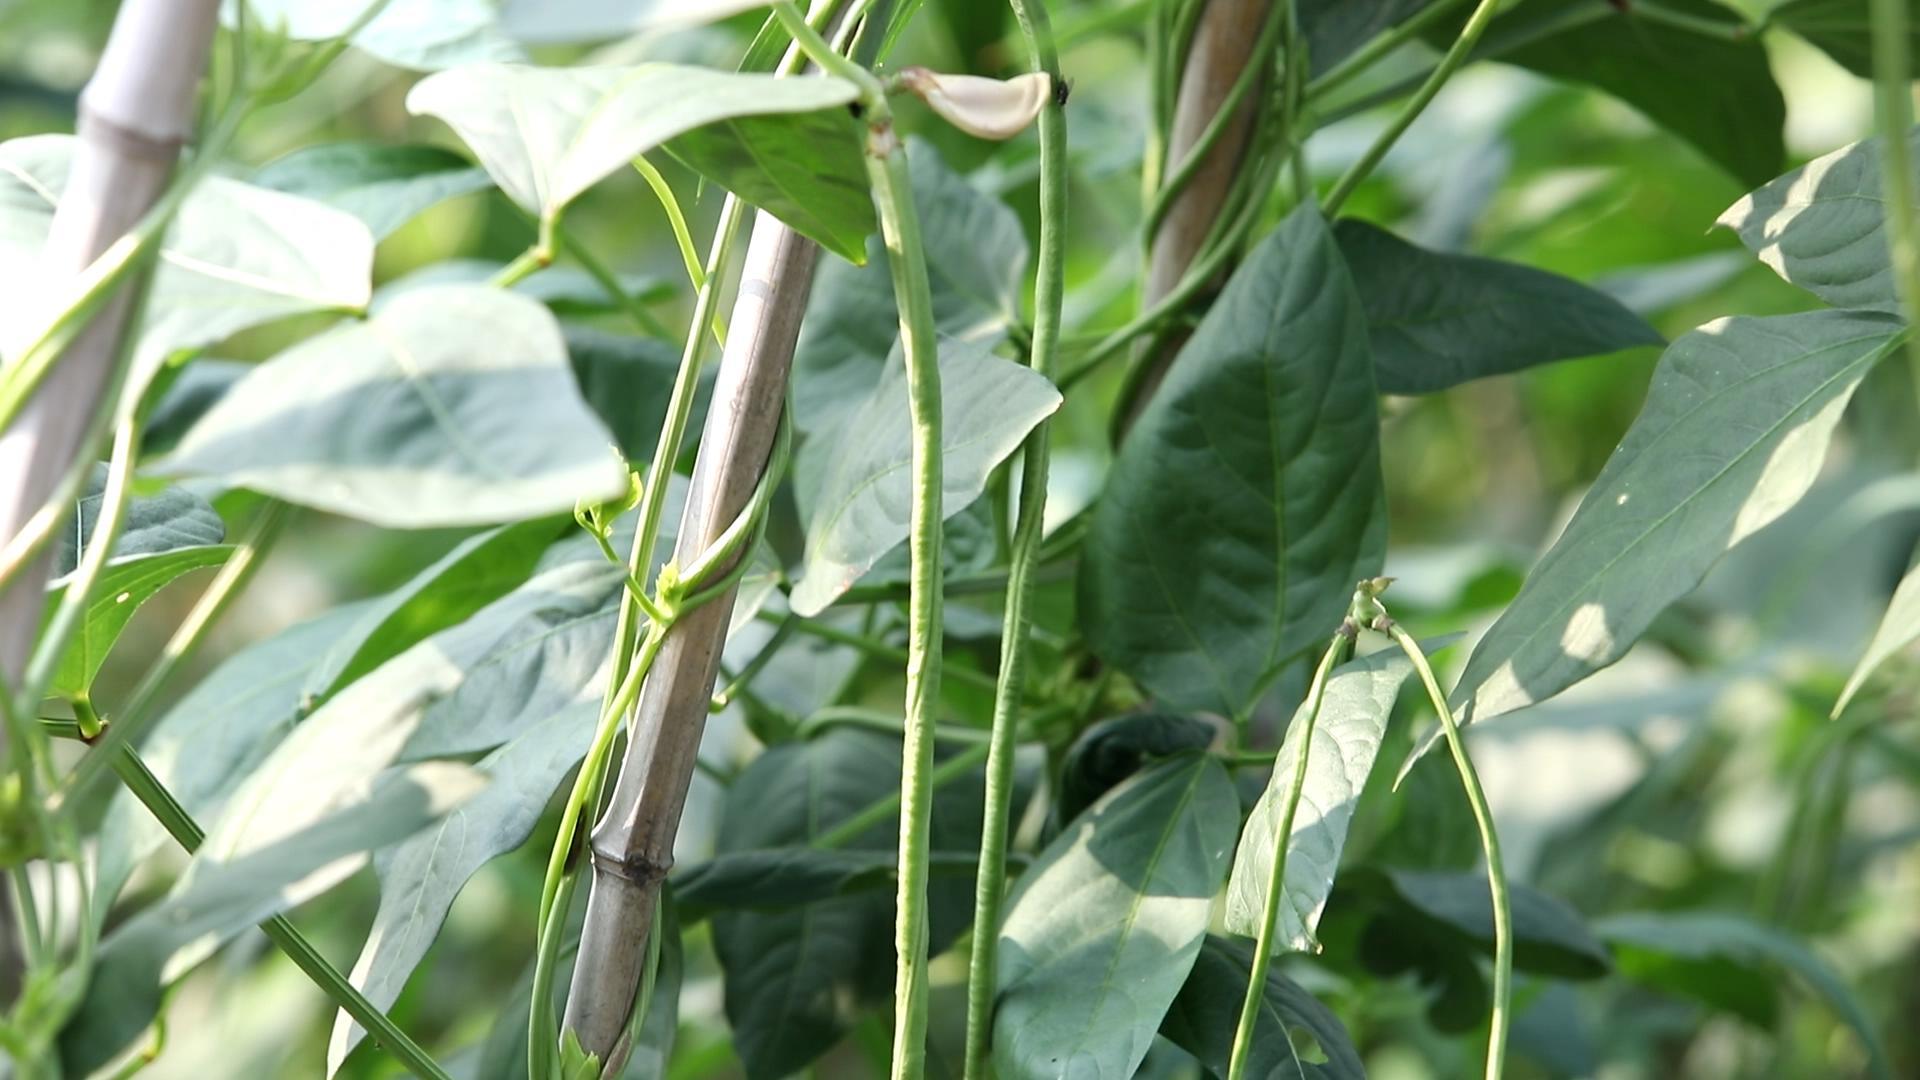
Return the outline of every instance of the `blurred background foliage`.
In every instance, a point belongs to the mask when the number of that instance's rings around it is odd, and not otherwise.
[[[1919,433],[1883,419],[1915,394],[1908,368],[1885,364],[1855,399],[1835,461],[1805,503],[1730,558],[1626,659],[1558,700],[1473,729],[1515,876],[1553,892],[1590,917],[1632,908],[1737,911],[1801,935],[1840,971],[1887,1042],[1896,1076],[1920,1073],[1920,662],[1896,660],[1840,722],[1825,715],[1920,535]],[[1745,186],[1628,107],[1595,91],[1498,65],[1477,65],[1457,77],[1346,208],[1425,245],[1521,261],[1607,288],[1671,336],[1722,315],[1780,313],[1816,306],[1710,225]],[[1635,415],[1659,350],[1643,348],[1386,402],[1384,419],[1397,609],[1422,630],[1479,629],[1500,609]],[[1514,1076],[1819,1077],[1854,1075],[1863,1051],[1818,990],[1765,963],[1731,961],[1721,980],[1762,982],[1748,1008],[1709,1008],[1616,979],[1581,985],[1522,979]],[[1134,305],[1146,84],[1138,32],[1146,5],[1130,0],[1053,3],[1071,87],[1070,344],[1124,320]],[[262,937],[248,935],[179,990],[152,1077],[303,1077],[322,1060],[332,1008]],[[545,844],[532,844],[475,877],[394,1015],[432,1047],[470,1046],[520,1015],[501,1012],[530,952]],[[195,663],[203,672],[235,648],[336,604],[393,588],[459,540],[456,531],[396,533],[305,511]],[[115,6],[107,0],[0,0],[0,138],[72,128],[76,93],[91,71]],[[240,175],[297,147],[341,139],[457,145],[438,122],[409,116],[401,103],[413,76],[350,51],[310,93],[260,114],[243,133],[231,169]],[[1338,1009],[1380,1080],[1465,1076],[1477,1070],[1478,1040],[1438,1032],[1421,982],[1293,958],[1287,970]],[[1411,868],[1469,866],[1477,851],[1444,762],[1430,757],[1397,802],[1369,790],[1351,847],[1369,858]],[[625,273],[657,280],[661,319],[682,326],[691,301],[666,220],[636,174],[594,187],[569,222]],[[1867,135],[1871,88],[1796,38],[1767,40],[1786,105],[1790,165]],[[525,218],[493,190],[439,204],[381,244],[376,278],[388,281],[450,258],[510,259],[533,238]],[[1001,75],[1019,58],[1002,5],[987,0],[930,0],[896,60]],[[706,927],[691,930],[674,1077],[736,1076]],[[1031,134],[1001,147],[970,140],[904,105],[905,123],[1034,226],[1036,158]],[[1106,376],[1071,397],[1055,432],[1062,498],[1091,496],[1109,456],[1107,418],[1117,381]],[[701,31],[536,53],[549,63],[678,58],[731,66],[753,28],[742,20]],[[813,643],[762,685],[803,703],[836,677],[867,679],[855,699],[894,700],[898,683],[829,645]],[[338,963],[350,962],[376,903],[370,874],[295,914]],[[1329,181],[1369,142],[1386,117],[1366,112],[1322,130],[1307,149],[1314,173]],[[184,587],[150,604],[115,657],[123,686],[193,600]],[[887,1030],[872,1019],[814,1068],[820,1077],[884,1075]],[[959,1032],[960,967],[952,953],[936,963],[935,1062]],[[712,843],[717,786],[702,774],[682,832],[683,863]],[[737,718],[717,716],[704,753],[717,774],[739,767],[754,747]],[[703,244],[721,195],[662,157]],[[254,362],[312,327],[251,331],[217,355]],[[1041,599],[1042,636],[1070,625],[1071,586],[1057,581]],[[363,1048],[343,1075],[397,1076],[391,1060]],[[991,667],[991,645],[959,640],[954,661]],[[1418,70],[1426,50],[1416,43],[1381,74]],[[1176,1054],[1154,1055],[1147,1069],[1182,1076]],[[161,889],[164,875],[148,874],[136,897]]]

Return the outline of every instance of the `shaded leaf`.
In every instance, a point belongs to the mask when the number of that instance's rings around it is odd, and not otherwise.
[[[540,269],[510,286],[510,291],[533,298],[562,318],[624,314],[623,304],[609,295],[606,287],[581,268],[559,265]],[[449,284],[485,285],[494,280],[506,264],[486,259],[455,258],[438,261],[383,284],[374,302],[374,310],[406,290],[428,285]],[[676,283],[671,279],[652,275],[621,273],[616,276],[625,294],[644,304],[656,304],[676,295]]]
[[[1240,811],[1230,778],[1217,759],[1190,754],[1163,763],[1112,790],[1045,848],[1015,886],[1000,933],[993,1061],[1002,1076],[1130,1076],[1145,1057],[1163,1017],[1186,981],[1205,938],[1209,911],[1223,881]]]
[[[1713,912],[1650,912],[1610,916],[1593,927],[1614,949],[1617,963],[1625,975],[1739,1013],[1760,1024],[1771,1026],[1771,1004],[1762,1017],[1742,1007],[1741,1000],[1756,1001],[1755,993],[1771,999],[1776,969],[1791,972],[1805,982],[1862,1041],[1873,1077],[1886,1078],[1892,1076],[1886,1053],[1869,1016],[1838,974],[1823,958],[1786,932],[1733,915]]]
[[[1852,672],[1832,711],[1836,717],[1844,710],[1866,680],[1882,663],[1920,638],[1920,567],[1908,571],[1895,590],[1884,614],[1862,657]]]
[[[403,293],[365,322],[344,325],[288,349],[251,372],[200,420],[159,468],[174,474],[209,475],[294,502],[393,527],[481,524],[571,512],[578,501],[608,500],[626,490],[627,476],[604,430],[579,396],[556,323],[541,305],[499,289],[442,285]]]
[[[1592,978],[1606,973],[1611,966],[1607,951],[1575,910],[1557,898],[1519,882],[1509,882],[1516,967],[1522,970],[1565,978]],[[1423,916],[1459,933],[1490,954],[1494,943],[1493,914],[1487,877],[1483,869],[1461,872],[1393,870],[1383,874],[1399,900]]]
[[[376,240],[387,237],[418,214],[443,200],[491,188],[488,175],[449,150],[429,146],[343,142],[308,146],[284,155],[257,170],[252,181],[263,187],[313,199],[352,214],[366,224]]]
[[[820,479],[801,485],[800,500],[807,522],[806,551],[790,599],[793,610],[804,616],[816,615],[861,578],[884,555],[908,537],[911,496],[911,429],[905,364],[893,362],[837,439],[810,439],[799,451],[809,462],[796,461],[796,472],[804,478],[811,469]],[[981,345],[950,341],[941,343],[938,365],[945,411],[942,432],[943,462],[942,517],[953,517],[980,496],[994,468],[1014,452],[1030,430],[1059,407],[1062,397],[1047,379],[1024,365],[995,356]]]
[[[1665,344],[1660,334],[1613,298],[1571,280],[1522,265],[1481,257],[1430,252],[1360,220],[1344,219],[1334,232],[1365,308],[1376,383],[1383,393],[1414,394],[1441,390],[1475,378],[1507,373],[1548,362],[1607,353],[1635,346]]]
[[[127,558],[104,568],[89,597],[80,624],[66,648],[47,692],[71,696],[86,693],[114,644],[140,607],[184,574],[223,563],[233,549],[226,546],[194,546]],[[48,625],[66,592],[63,586],[49,590],[42,626]]]
[[[1208,748],[1222,732],[1216,724],[1198,717],[1153,713],[1138,713],[1107,719],[1088,727],[1067,750],[1059,771],[1059,792],[1055,812],[1058,823],[1069,823],[1104,794],[1155,759]]]
[[[1869,139],[1840,148],[1762,185],[1732,205],[1716,222],[1734,230],[1757,258],[1785,279],[1838,307],[1861,308],[1898,314],[1901,308],[1885,232],[1880,139]],[[1913,158],[1920,145],[1910,133],[1905,151]]]
[[[725,149],[710,140],[724,137],[710,131],[698,143],[731,172],[742,155],[748,172],[772,172],[767,190],[809,207],[833,207],[837,214],[852,210],[840,183],[850,167],[863,171],[854,123],[842,108],[858,96],[853,84],[831,77],[788,78],[735,74],[672,64],[646,64],[630,67],[539,68],[514,65],[475,64],[435,74],[415,85],[407,99],[413,113],[437,116],[455,129],[503,191],[521,207],[547,221],[555,220],[574,199],[648,150],[700,128],[727,121]],[[853,254],[871,223],[871,200],[851,239]],[[818,221],[807,216],[788,223],[804,233]],[[845,246],[836,230],[819,239],[830,247]],[[795,118],[795,114],[834,111],[813,120]]]
[[[127,400],[131,402],[171,352],[215,344],[246,328],[302,312],[362,310],[369,301],[374,239],[364,225],[350,215],[317,202],[220,177],[208,177],[187,198],[167,235],[144,314]],[[0,143],[0,292],[12,297],[39,296],[39,257],[57,201],[65,189],[75,141],[70,135],[41,135]],[[35,328],[18,324],[38,309],[32,305],[11,305],[0,318],[0,342],[14,342]]]
[[[1261,936],[1285,806],[1298,799],[1287,842],[1287,856],[1274,940],[1276,948],[1317,952],[1315,929],[1338,870],[1349,823],[1374,764],[1396,697],[1413,668],[1400,648],[1388,648],[1347,663],[1329,677],[1315,724],[1305,774],[1296,794],[1295,769],[1308,706],[1304,701],[1292,718],[1269,779],[1240,836],[1227,889],[1224,927],[1247,938]]]
[[[1355,582],[1378,571],[1387,524],[1380,475],[1376,403],[1362,308],[1327,225],[1313,208],[1303,206],[1255,248],[1202,321],[1123,443],[1093,516],[1079,578],[1080,616],[1095,654],[1136,678],[1170,707],[1239,714],[1250,708],[1275,671],[1338,626]]]
[[[829,849],[790,846],[723,853],[686,869],[675,878],[677,894],[690,920],[703,917],[708,911],[750,909],[773,910],[798,907],[854,892],[893,888],[897,882],[896,853],[880,849]],[[973,875],[978,864],[975,852],[933,851],[929,853],[929,872],[936,877],[954,874]]]
[[[1768,12],[1767,20],[1770,25],[1786,28],[1816,46],[1853,74],[1869,79],[1873,78],[1871,0],[1788,0]],[[1909,1],[1908,57],[1920,57],[1920,13],[1920,5]]]
[[[680,363],[680,346],[650,338],[611,333],[582,325],[562,325],[574,374],[583,397],[612,433],[616,444],[628,461],[636,464],[650,461],[657,449],[658,439]],[[688,430],[700,432],[711,397],[715,368],[705,367],[688,421]]]
[[[1272,1080],[1364,1080],[1365,1068],[1344,1025],[1328,1008],[1274,967],[1270,966],[1246,1065],[1247,1075]],[[1162,1023],[1160,1033],[1190,1053],[1215,1078],[1226,1078],[1245,991],[1251,976],[1251,955],[1244,944],[1210,934],[1205,940],[1191,972]]]
[[[1427,6],[1433,0],[1298,0],[1298,18],[1300,27],[1306,38],[1311,71],[1315,76],[1324,73],[1384,31],[1401,23]]]
[[[1562,533],[1470,657],[1452,699],[1466,721],[1485,719],[1550,697],[1619,658],[1669,604],[1694,588],[1722,554],[1785,512],[1805,493],[1821,466],[1830,436],[1853,391],[1874,363],[1895,346],[1906,331],[1894,320],[1866,313],[1820,311],[1774,317],[1721,319],[1678,339],[1661,358],[1644,407]],[[1436,733],[1416,750],[1416,757],[1434,743]]]
[[[205,499],[178,486],[166,486],[150,494],[141,494],[137,484],[128,501],[120,532],[115,540],[109,563],[169,552],[178,549],[219,544],[225,537],[225,522]],[[106,464],[96,464],[91,472],[83,496],[77,500],[73,517],[56,540],[53,584],[59,584],[76,568],[81,550],[91,540],[103,497],[108,472]]]

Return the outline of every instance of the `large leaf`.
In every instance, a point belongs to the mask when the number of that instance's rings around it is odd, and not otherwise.
[[[1019,219],[1005,204],[976,189],[968,180],[948,167],[931,144],[912,138],[907,146],[910,177],[924,245],[930,256],[927,268],[937,327],[942,337],[996,344],[1018,319],[1020,293],[1029,259],[1028,243]],[[880,237],[870,238],[863,267],[836,260],[823,260],[794,355],[792,376],[795,422],[801,431],[839,433],[879,379],[898,338],[898,320],[888,265]]]
[[[380,905],[350,978],[377,1007],[389,1009],[439,933],[452,904],[466,882],[486,863],[524,843],[559,785],[585,753],[598,719],[597,702],[584,702],[547,718],[477,763],[489,780],[486,790],[450,812],[430,828],[375,856],[375,869],[380,881]],[[366,1033],[343,1012],[337,1014],[328,1048],[328,1073],[333,1074]]]
[[[494,288],[444,285],[402,293],[365,322],[344,325],[283,351],[240,382],[197,423],[159,468],[178,474],[210,475],[298,503],[394,527],[482,524],[570,512],[579,501],[604,501],[625,492],[628,480],[609,437],[578,394],[559,329],[548,312],[534,301]]]
[[[212,506],[199,496],[178,486],[166,486],[151,494],[131,493],[121,528],[113,546],[110,561],[160,554],[182,548],[220,544],[225,535],[224,522]],[[56,541],[54,560],[54,580],[56,584],[77,567],[80,553],[92,537],[104,494],[108,467],[99,463],[91,471],[85,493],[76,502],[73,517]]]
[[[1665,344],[1660,334],[1612,297],[1568,279],[1521,265],[1480,257],[1430,252],[1360,220],[1344,219],[1334,231],[1365,308],[1376,382],[1383,393],[1412,394],[1441,390],[1475,378],[1511,372],[1553,361],[1601,354],[1635,346]]]
[[[1782,277],[1836,306],[1900,313],[1900,301],[1891,266],[1884,219],[1880,139],[1869,139],[1840,148],[1769,182],[1741,198],[1718,219],[1719,224],[1732,228],[1755,255]],[[1920,156],[1920,140],[1910,133],[1905,150],[1911,157]]]
[[[1313,75],[1322,74],[1384,31],[1402,23],[1428,5],[1433,0],[1298,0],[1298,16],[1300,27],[1307,40],[1307,50]]]
[[[1367,1073],[1348,1032],[1335,1014],[1276,968],[1269,969],[1246,1066],[1248,1075],[1269,1080],[1362,1080]],[[1251,977],[1251,958],[1244,944],[1209,935],[1204,942],[1192,970],[1161,1025],[1161,1034],[1193,1055],[1213,1077],[1226,1078],[1247,984]],[[1294,1046],[1295,1032],[1303,1032],[1313,1040],[1307,1047]]]
[[[48,690],[53,695],[78,695],[86,692],[123,630],[141,606],[182,575],[224,562],[233,549],[225,546],[194,546],[134,557],[116,562],[104,569],[87,599],[87,603],[78,628],[68,644]],[[42,626],[48,625],[67,591],[63,585],[49,591]]]
[[[383,239],[421,212],[445,199],[491,188],[489,176],[449,150],[429,146],[340,142],[304,147],[268,163],[254,174],[253,182],[267,188],[314,199],[354,215],[367,225],[376,239]]]
[[[1220,726],[1199,717],[1154,713],[1137,713],[1106,719],[1087,728],[1066,751],[1060,766],[1055,814],[1060,823],[1070,822],[1107,791],[1127,779],[1153,759],[1207,749],[1221,733]]]
[[[806,617],[822,611],[908,536],[912,486],[911,423],[904,363],[892,363],[837,437],[811,439],[802,449],[811,461],[796,463],[807,526],[805,557],[790,599],[794,611]],[[981,495],[994,468],[1017,449],[1029,431],[1059,407],[1062,397],[1047,379],[1026,366],[995,356],[979,343],[943,342],[938,363],[944,405],[942,515],[951,518]],[[807,481],[810,469],[820,478]]]
[[[1576,912],[1557,897],[1517,882],[1508,882],[1516,968],[1563,978],[1594,978],[1610,969],[1608,952]],[[1391,889],[1396,903],[1386,917],[1410,925],[1410,912],[1433,922],[1424,930],[1431,939],[1441,928],[1469,939],[1478,949],[1489,952],[1494,948],[1494,915],[1485,871],[1393,871],[1381,873],[1376,881]],[[1362,878],[1362,888],[1375,883]]]
[[[1339,868],[1349,823],[1374,764],[1396,698],[1413,665],[1398,648],[1388,648],[1346,664],[1329,678],[1314,726],[1305,775],[1296,789],[1295,767],[1308,706],[1303,703],[1290,724],[1267,785],[1242,831],[1227,890],[1225,925],[1228,931],[1250,937],[1261,936],[1283,816],[1288,803],[1298,803],[1286,842],[1287,857],[1274,940],[1281,947],[1297,951],[1317,951],[1315,928]]]
[[[214,844],[211,836],[168,898],[126,923],[105,941],[94,961],[87,997],[61,1036],[62,1063],[77,1076],[108,1062],[150,1022],[161,1004],[163,989],[241,930],[302,902],[364,865],[367,851],[404,838],[473,796],[484,782],[470,767],[434,762],[382,776],[366,775],[352,798],[309,817],[267,842],[237,848]]]
[[[1624,975],[1734,1011],[1763,1026],[1773,1027],[1775,970],[1785,970],[1798,976],[1856,1033],[1868,1055],[1871,1074],[1884,1080],[1893,1074],[1872,1020],[1842,979],[1816,952],[1783,931],[1734,915],[1711,912],[1650,912],[1612,916],[1596,923],[1595,930],[1614,947],[1616,962]]]
[[[1485,719],[1550,697],[1620,657],[1667,605],[1693,589],[1722,554],[1785,512],[1804,494],[1818,472],[1834,427],[1859,381],[1905,334],[1896,320],[1867,313],[1821,311],[1783,316],[1718,320],[1679,339],[1669,348],[1653,378],[1643,410],[1559,537],[1470,657],[1453,697],[1465,721]]]
[[[831,77],[778,78],[659,63],[625,67],[542,68],[480,63],[436,74],[418,83],[407,97],[411,112],[439,117],[455,129],[509,198],[544,221],[555,221],[574,199],[648,150],[709,125],[720,125],[685,146],[695,163],[720,170],[714,178],[753,189],[740,194],[776,200],[765,208],[830,248],[857,259],[872,222],[871,201],[852,198],[848,185],[865,174],[855,123],[843,108],[858,96],[853,84]]]
[[[680,365],[681,346],[656,339],[613,333],[570,322],[563,327],[572,367],[582,395],[613,434],[616,444],[631,463],[649,462],[657,449],[659,435]],[[689,430],[701,431],[713,384],[714,367],[704,368],[688,423]],[[545,275],[534,275],[527,282],[537,281]]]
[[[1879,624],[1862,657],[1854,669],[1833,708],[1836,717],[1844,710],[1866,680],[1885,661],[1920,638],[1920,567],[1909,570],[1899,583]]]
[[[713,941],[725,980],[725,1012],[735,1033],[735,1047],[750,1078],[787,1076],[806,1066],[850,1031],[860,1006],[885,1000],[893,985],[892,891],[867,889],[795,907],[724,910],[713,915]],[[805,863],[807,847],[848,819],[898,792],[900,740],[840,727],[814,739],[771,747],[729,785],[718,847],[723,856],[762,851],[758,865]],[[970,857],[978,847],[983,777],[977,771],[936,793],[932,842],[936,850]],[[931,954],[943,951],[971,919],[973,875],[964,871],[936,876],[929,889]],[[888,816],[838,847],[840,866],[876,854],[890,866],[897,841],[897,819]],[[869,865],[864,875],[869,884],[882,872]]]
[[[1661,6],[1674,14],[1724,28],[1726,33],[1638,15],[1631,4],[1615,4],[1602,0],[1524,0],[1490,26],[1474,54],[1523,66],[1553,77],[1587,83],[1617,97],[1692,145],[1742,183],[1757,184],[1777,173],[1784,163],[1785,102],[1771,72],[1766,50],[1758,39],[1730,40],[1727,34],[1743,26],[1732,12],[1710,0],[1662,0]],[[1457,19],[1428,33],[1435,45],[1451,44],[1460,25]]]
[[[998,979],[993,1054],[996,1072],[1009,1077],[1072,1075],[1125,1077],[1133,1075],[1200,952],[1213,900],[1222,885],[1240,812],[1231,780],[1219,761],[1204,755],[1188,755],[1166,761],[1108,793],[1043,850],[1015,887],[998,940]]]
[[[1768,12],[1767,21],[1772,25],[1786,28],[1815,45],[1852,73],[1867,79],[1873,78],[1871,0],[1788,0]],[[1920,5],[1908,0],[1908,57],[1920,57]]]
[[[1286,660],[1329,635],[1339,623],[1356,581],[1377,571],[1384,547],[1386,519],[1380,474],[1376,403],[1362,307],[1328,228],[1315,209],[1303,206],[1259,245],[1239,268],[1183,350],[1121,447],[1093,516],[1080,571],[1080,617],[1093,650],[1174,707],[1243,714]]]
[[[370,301],[373,237],[360,221],[341,211],[313,201],[224,178],[211,177],[201,181],[179,211],[163,247],[135,353],[134,387],[144,386],[170,352],[215,344],[240,330],[289,315],[320,310],[359,311]],[[41,295],[36,284],[44,272],[39,257],[56,204],[66,186],[74,142],[71,136],[41,135],[0,143],[0,295],[19,298]],[[34,305],[11,304],[0,316],[0,341],[12,342],[37,327],[23,327],[18,321],[43,315]]]

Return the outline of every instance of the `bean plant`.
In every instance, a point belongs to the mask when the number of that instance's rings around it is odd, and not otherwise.
[[[930,0],[190,0],[0,8],[27,44],[113,29],[78,97],[11,51],[0,156],[0,434],[4,913],[0,1042],[7,1076],[231,1075],[588,1078],[816,1075],[1247,1078],[1915,1075],[1913,864],[1920,572],[1914,572],[1918,250],[1906,0]],[[1874,90],[1847,144],[1789,169],[1784,83],[1808,66]],[[1503,483],[1570,500],[1516,525]],[[1716,838],[1762,828],[1757,852]],[[262,980],[298,969],[292,998]]]

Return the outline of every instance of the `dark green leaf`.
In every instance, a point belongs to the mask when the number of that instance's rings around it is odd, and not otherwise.
[[[1509,882],[1516,966],[1521,970],[1565,978],[1594,978],[1610,970],[1609,954],[1576,911],[1557,898],[1517,882]],[[1490,954],[1494,937],[1492,903],[1484,870],[1459,872],[1388,871],[1384,876],[1400,900],[1413,910],[1474,942]]]
[[[1265,1080],[1364,1080],[1365,1068],[1344,1025],[1334,1013],[1277,969],[1270,967],[1246,1065],[1247,1075]],[[1193,1055],[1213,1077],[1226,1078],[1246,987],[1251,977],[1251,956],[1244,944],[1208,935],[1191,972],[1162,1023],[1160,1033]]]
[[[691,169],[845,259],[858,263],[867,259],[866,239],[877,226],[857,122],[843,110],[831,108],[785,116],[738,116],[691,130],[665,144],[668,152]]]
[[[1202,754],[1167,760],[1108,793],[1044,849],[1014,887],[998,942],[998,982],[993,1060],[1000,1076],[1131,1076],[1146,1056],[1162,1018],[1187,980],[1205,936],[1210,909],[1224,879],[1240,811],[1230,778],[1220,762]]]
[[[347,324],[304,341],[254,369],[199,421],[160,467],[176,474],[209,475],[294,502],[394,527],[482,524],[571,512],[579,501],[610,500],[627,490],[627,478],[609,437],[578,394],[558,327],[543,306],[499,289],[442,285],[404,292],[365,322]]]
[[[1731,1010],[1765,1026],[1772,1026],[1772,971],[1783,969],[1799,977],[1856,1033],[1868,1055],[1872,1076],[1885,1079],[1893,1074],[1873,1022],[1842,979],[1823,958],[1786,932],[1733,915],[1710,912],[1647,913],[1616,915],[1597,922],[1594,929],[1613,947],[1621,971],[1630,977]]]
[[[225,546],[195,546],[128,558],[105,567],[90,594],[79,627],[68,644],[48,690],[55,695],[78,695],[87,692],[106,657],[139,608],[183,574],[223,563],[233,549]],[[64,586],[49,590],[42,626],[48,625],[65,594]]]
[[[116,538],[110,559],[113,563],[134,557],[155,555],[179,549],[219,544],[225,537],[225,524],[213,507],[198,495],[176,486],[166,486],[151,494],[143,494],[137,489],[130,496],[120,532]],[[84,495],[77,502],[73,518],[56,540],[53,573],[57,584],[76,568],[82,547],[91,540],[104,492],[108,467],[97,463],[90,475]]]
[[[1094,514],[1080,569],[1080,619],[1093,650],[1175,708],[1244,714],[1285,661],[1327,637],[1340,622],[1355,582],[1378,570],[1387,524],[1380,475],[1376,403],[1362,308],[1327,225],[1313,208],[1304,206],[1253,250],[1201,323],[1122,445]]]
[[[1548,362],[1607,353],[1636,346],[1665,344],[1660,334],[1613,298],[1568,279],[1521,265],[1486,258],[1430,252],[1365,222],[1345,218],[1334,231],[1365,308],[1377,386],[1384,393],[1411,394],[1439,391],[1475,378],[1507,373]]]
[[[1820,469],[1831,433],[1859,380],[1905,335],[1899,322],[1874,314],[1821,311],[1793,315],[1718,320],[1677,340],[1661,360],[1640,415],[1553,546],[1532,571],[1520,593],[1477,645],[1454,692],[1454,704],[1468,721],[1491,717],[1550,697],[1620,657],[1668,605],[1694,588],[1722,554],[1786,511],[1803,495]]]
[[[1306,37],[1311,70],[1314,75],[1322,74],[1386,30],[1401,23],[1427,6],[1433,0],[1298,0],[1298,16],[1300,27]]]
[[[367,225],[376,239],[383,239],[424,210],[448,198],[488,189],[492,184],[485,172],[448,150],[424,145],[391,145],[345,142],[304,147],[270,162],[255,173],[253,182],[263,187],[313,199],[354,215]]]
[[[1843,147],[1769,182],[1740,199],[1719,218],[1717,223],[1733,229],[1754,255],[1783,278],[1836,306],[1899,313],[1902,307],[1890,262],[1883,210],[1881,140],[1869,139]],[[1905,150],[1911,158],[1920,159],[1920,140],[1910,134]]]
[[[704,916],[708,911],[750,909],[773,910],[798,907],[854,892],[893,887],[897,881],[895,852],[879,849],[788,847],[722,853],[685,870],[674,879],[678,896],[690,920]],[[978,857],[972,852],[934,851],[929,853],[930,872],[936,876],[974,873]]]
[[[1055,812],[1058,823],[1069,823],[1100,797],[1155,759],[1208,748],[1221,733],[1218,725],[1198,717],[1153,713],[1140,713],[1106,719],[1086,729],[1068,750],[1060,766],[1059,793]]]
[[[632,463],[645,463],[653,458],[680,362],[680,346],[655,339],[612,333],[577,324],[562,325],[573,370],[583,396],[610,431],[625,457]],[[713,386],[713,367],[704,369],[688,424],[690,431],[700,431]]]
[[[1871,0],[1789,0],[1768,12],[1769,23],[1792,31],[1819,48],[1852,73],[1867,79],[1873,78]],[[1909,58],[1920,57],[1920,5],[1908,0],[1908,51]]]
[[[1839,716],[1865,681],[1881,664],[1920,638],[1920,569],[1910,569],[1896,588],[1865,652],[1851,674],[1833,709],[1833,715]]]
[[[807,520],[806,553],[790,598],[793,610],[804,616],[817,615],[908,536],[912,480],[911,425],[904,363],[892,363],[837,437],[808,439],[796,461],[800,504]],[[1029,431],[1059,407],[1062,397],[1047,379],[1024,365],[998,357],[977,344],[943,341],[938,362],[945,411],[942,434],[944,456],[942,498],[943,518],[957,514],[981,495],[994,468],[1016,450]]]

